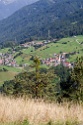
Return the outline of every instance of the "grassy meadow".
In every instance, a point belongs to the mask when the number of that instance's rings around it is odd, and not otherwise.
[[[0,84],[1,86],[4,82],[5,81],[12,80],[16,74],[17,74],[23,70],[20,68],[11,67],[5,66],[0,66],[0,69],[4,68],[8,70],[8,71],[5,72],[3,71],[0,72]]]
[[[81,42],[79,43],[83,42],[82,39],[83,41],[83,36],[76,36],[78,37],[73,38],[75,37],[64,38],[58,41],[56,42],[58,43],[53,43],[46,45],[46,46],[39,49],[35,52],[35,56],[36,54],[43,58],[47,58],[48,57],[53,56],[54,53],[66,52],[67,53],[75,51],[78,52],[79,50],[79,54],[74,55],[76,56],[72,56],[71,55],[70,60],[73,60],[74,62],[74,60],[77,56],[81,56],[83,53],[83,45],[82,45],[77,42]],[[67,44],[64,44],[65,43]]]
[[[61,52],[65,52],[67,53],[77,51],[75,52],[79,52],[78,54],[71,56],[70,56],[69,60],[72,61],[74,61],[78,55],[79,57],[82,56],[83,52],[83,44],[81,44],[83,41],[83,36],[79,35],[81,36],[70,37],[66,38],[62,38],[62,39],[54,43],[50,43],[40,48],[35,50],[34,47],[26,48],[21,50],[22,53],[23,51],[23,54],[19,56],[18,56],[14,59],[16,60],[18,64],[29,63],[30,63],[30,57],[33,55],[37,55],[41,58],[45,58],[52,57],[54,53],[58,53],[57,54]],[[2,49],[1,48],[0,53],[3,52],[3,53],[7,52],[9,48],[4,48],[6,49]]]
[[[0,84],[1,86],[4,82],[4,81],[13,79],[16,74],[17,73],[13,72],[7,71],[9,72],[0,72]]]
[[[83,36],[75,36],[77,37],[72,37],[64,38],[54,43],[50,43],[44,46],[37,49],[36,50],[32,47],[25,49],[20,50],[24,53],[23,54],[17,57],[16,60],[18,63],[18,64],[22,64],[26,63],[27,64],[31,64],[30,58],[33,56],[38,56],[42,59],[49,58],[49,57],[53,57],[54,52],[55,53],[57,54],[63,52],[68,53],[75,52],[73,51],[77,52],[77,54],[70,56],[68,59],[69,62],[74,62],[77,56],[79,57],[83,55],[83,43],[81,46],[81,44],[83,41]]]
[[[68,61],[73,62],[74,62],[77,56],[79,57],[83,55],[83,43],[81,46],[80,42],[81,44],[83,41],[83,36],[79,35],[81,36],[79,36],[64,38],[54,43],[50,43],[46,45],[35,50],[33,47],[23,49],[20,51],[24,53],[23,54],[19,56],[18,55],[15,59],[18,65],[19,63],[19,65],[26,64],[31,65],[32,61],[31,62],[30,58],[35,55],[36,56],[38,56],[43,59],[45,58],[52,57],[54,53],[58,53],[57,54],[61,52],[65,52],[67,53],[76,51],[78,53],[74,55],[73,55],[68,58]],[[0,75],[0,84],[2,84],[5,80],[9,80],[13,78],[16,74],[24,70],[23,68],[19,68],[11,67],[4,66],[4,69],[5,68],[10,72],[1,72]],[[0,53],[4,53],[8,52],[9,48],[3,48],[5,49],[1,49],[0,52]],[[15,56],[19,51],[15,53],[12,55]],[[3,66],[1,66],[0,65],[0,69],[3,68]],[[46,67],[45,65],[44,67]]]
[[[22,52],[27,55],[27,59],[29,59],[31,55],[37,55],[41,58],[45,58],[52,57],[54,53],[58,53],[57,54],[61,52],[66,52],[67,53],[77,51],[75,52],[79,52],[79,54],[74,55],[69,58],[70,61],[74,61],[78,55],[78,57],[82,56],[83,52],[83,45],[80,44],[83,42],[83,36],[75,36],[77,37],[72,37],[64,38],[60,40],[55,43],[50,43],[36,50],[32,47],[28,49],[23,49]]]
[[[0,125],[29,125],[27,121],[29,121],[30,125],[83,125],[77,123],[83,123],[83,105],[79,104],[75,104],[66,102],[62,104],[55,103],[51,103],[45,102],[42,100],[25,99],[21,98],[15,98],[17,99],[6,97],[0,96]],[[71,124],[66,124],[69,123]],[[47,124],[48,123],[50,124]]]

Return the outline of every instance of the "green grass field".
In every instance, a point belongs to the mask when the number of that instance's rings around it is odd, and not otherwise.
[[[9,72],[0,72],[0,84],[1,86],[4,82],[5,81],[13,79],[14,77],[17,73],[8,71]]]
[[[37,124],[37,125],[79,125],[80,123],[79,122],[75,122],[67,121],[66,123],[62,122],[59,121],[54,123],[50,121],[48,123],[44,124],[45,123],[39,124]],[[36,125],[36,124],[30,124],[31,123],[24,121],[26,122],[20,123],[4,123],[0,124],[1,125]]]
[[[0,49],[0,53],[4,53],[8,52],[9,48],[4,48],[6,49]]]
[[[14,67],[6,66],[2,66],[1,64],[0,69],[4,68],[8,70],[9,71],[13,72],[17,72],[18,73],[22,71],[22,68]]]
[[[83,43],[82,45],[78,43],[82,43],[83,41],[83,36],[79,35],[81,36],[70,37],[61,39],[62,40],[57,41],[57,43],[51,43],[44,46],[36,50],[32,47],[31,47],[27,49],[24,49],[20,50],[24,53],[22,55],[17,57],[16,60],[18,64],[21,64],[28,63],[29,65],[30,61],[29,62],[31,55],[38,56],[41,58],[45,58],[52,57],[54,53],[58,53],[57,54],[61,52],[65,52],[67,53],[77,51],[75,52],[79,52],[80,53],[72,56],[70,56],[69,60],[72,61],[74,61],[78,55],[78,57],[79,57],[83,55]],[[0,52],[8,52],[6,51],[10,48],[8,48],[0,50]]]
[[[81,42],[79,43],[83,42],[83,36],[76,36],[78,37],[74,37],[64,38],[58,41],[56,42],[58,43],[51,43],[45,46],[40,48],[34,52],[33,51],[34,55],[37,55],[42,58],[45,58],[53,56],[54,53],[58,53],[57,54],[61,52],[66,52],[67,53],[76,51],[77,53],[79,50],[79,54],[77,54],[73,56],[70,57],[70,61],[74,61],[78,55],[79,57],[83,55],[83,45],[82,45],[77,42]]]
[[[79,35],[81,36],[72,37],[64,38],[60,40],[55,43],[51,43],[44,46],[40,48],[35,50],[33,47],[31,47],[27,49],[24,49],[20,50],[24,53],[21,55],[16,57],[15,60],[16,60],[18,64],[23,64],[25,63],[29,65],[33,62],[30,60],[31,56],[38,56],[43,59],[45,58],[52,57],[54,53],[58,53],[56,54],[63,52],[69,53],[70,52],[75,52],[73,51],[80,52],[76,54],[69,57],[68,61],[72,62],[75,61],[75,60],[77,56],[79,57],[83,55],[83,44],[79,44],[83,42],[83,36]],[[22,69],[24,68],[10,67],[4,66],[4,69],[5,68],[10,72],[0,72],[0,83],[2,83],[6,80],[12,79],[15,75],[16,74],[24,70]],[[4,53],[8,52],[8,49],[10,48],[4,48],[6,49],[2,49],[1,48],[0,53]],[[0,65],[0,69],[3,68],[3,67],[2,65],[1,67]],[[15,53],[14,54],[15,56]]]
[[[14,78],[14,76],[22,71],[22,68],[18,68],[5,66],[0,66],[0,69],[3,69],[4,68],[8,70],[7,72],[1,71],[0,74],[0,84],[1,86],[4,82],[5,81],[10,80]]]

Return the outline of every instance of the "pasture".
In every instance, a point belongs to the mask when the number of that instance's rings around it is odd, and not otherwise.
[[[15,75],[22,71],[22,69],[20,68],[11,67],[5,66],[0,66],[0,69],[6,68],[5,69],[9,71],[0,71],[0,84],[1,86],[4,82],[5,81],[13,79]]]
[[[54,53],[58,54],[63,52],[68,53],[76,52],[76,54],[72,55],[69,56],[68,61],[70,62],[74,62],[77,56],[78,57],[79,57],[83,55],[83,36],[76,36],[72,37],[64,38],[58,41],[47,44],[37,49],[34,49],[34,47],[26,48],[21,50],[21,51],[23,54],[19,56],[18,55],[15,59],[18,65],[19,63],[19,65],[28,64],[28,66],[31,65],[32,61],[30,60],[32,56],[38,56],[42,59],[49,58],[49,57],[53,57]],[[24,71],[23,67],[12,67],[4,66],[0,66],[0,69],[5,68],[9,71],[7,72],[0,72],[0,83],[2,83],[6,80],[10,80],[10,79],[14,78],[15,74],[19,73],[20,72]],[[9,48],[3,48],[5,49],[1,49],[0,52],[0,53],[4,53],[8,52]],[[19,51],[19,49],[17,53],[17,51],[14,53],[13,54],[14,57]]]
[[[1,85],[5,82],[3,81],[12,80],[13,79],[16,74],[17,73],[13,72],[7,71],[9,72],[0,72],[0,85]]]
[[[51,43],[46,45],[45,46],[40,48],[35,51],[34,50],[34,55],[38,55],[39,57],[44,58],[52,57],[54,53],[58,54],[59,53],[65,52],[66,53],[77,52],[77,54],[69,57],[71,58],[68,60],[73,61],[75,60],[77,56],[79,57],[83,55],[83,44],[78,44],[83,42],[83,36],[76,36],[78,37],[74,37],[64,38],[60,40],[55,43]]]

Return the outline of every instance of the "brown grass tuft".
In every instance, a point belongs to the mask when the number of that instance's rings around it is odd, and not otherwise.
[[[78,104],[72,104],[70,105],[69,103],[65,103],[60,105],[56,103],[55,104],[53,103],[45,103],[45,102],[41,100],[42,101],[35,100],[31,99],[33,100],[28,99],[18,98],[17,99],[11,98],[0,96],[0,123],[9,122],[20,122],[26,119],[27,120],[31,123],[37,124],[38,123],[43,123],[43,122],[45,123],[50,121],[50,120],[55,122],[56,121],[60,121],[64,122],[68,120],[74,121],[75,120],[80,121],[78,122],[83,122],[83,106]]]

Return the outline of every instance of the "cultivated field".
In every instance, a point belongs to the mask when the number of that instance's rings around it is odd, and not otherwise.
[[[24,120],[28,120],[30,124],[31,125],[45,125],[49,122],[50,123],[46,125],[83,125],[81,124],[76,124],[79,123],[83,123],[83,105],[79,104],[75,104],[65,103],[61,104],[53,103],[47,103],[41,100],[25,99],[25,100],[22,98],[16,98],[18,99],[11,98],[0,96],[0,125],[17,125],[18,122],[19,124],[20,125]],[[51,121],[55,124],[52,124],[48,121]],[[25,124],[21,124],[23,125],[30,125],[27,123]],[[72,124],[67,124],[65,123],[69,123],[69,122]],[[75,123],[73,124],[71,123]]]

